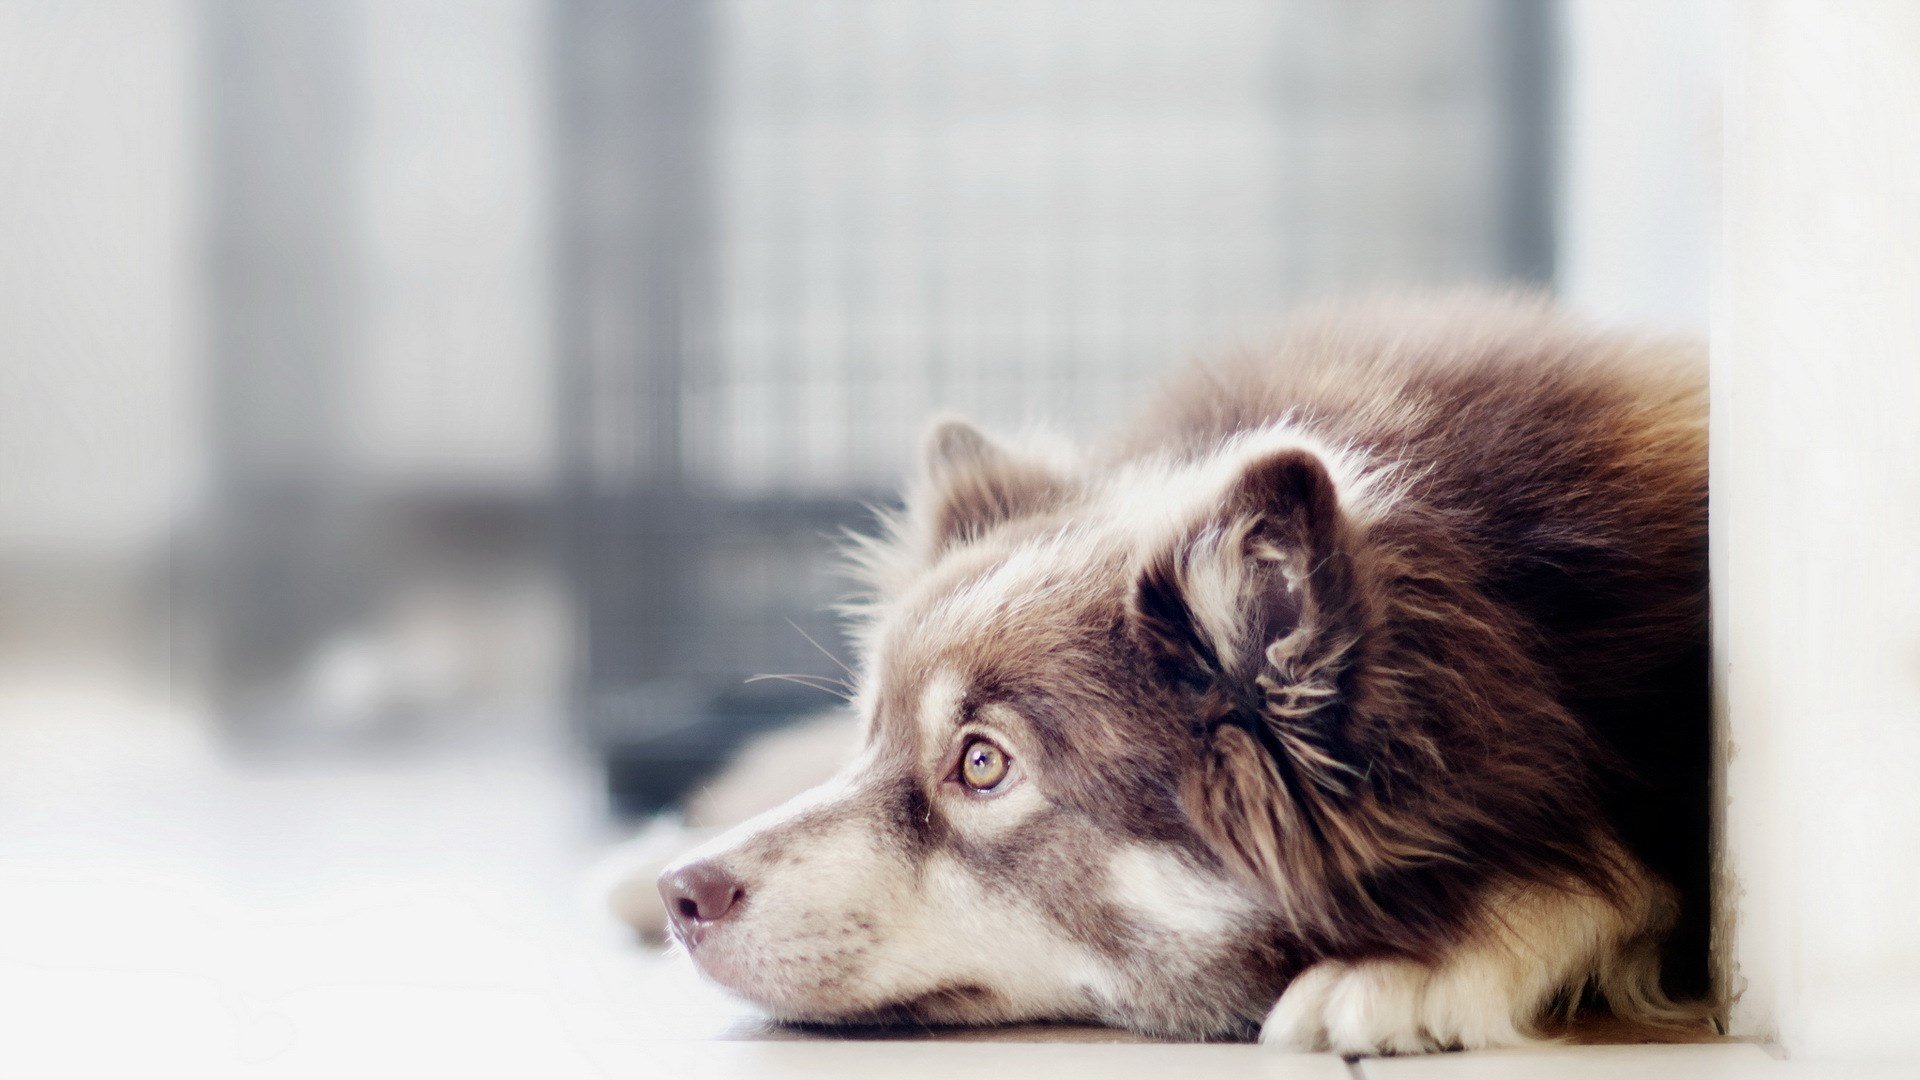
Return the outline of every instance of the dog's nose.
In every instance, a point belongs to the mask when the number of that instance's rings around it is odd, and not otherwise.
[[[744,885],[739,879],[712,860],[704,860],[671,870],[661,876],[659,887],[672,921],[684,934],[721,920],[736,908],[745,893]]]

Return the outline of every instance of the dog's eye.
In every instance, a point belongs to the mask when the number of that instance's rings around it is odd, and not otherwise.
[[[981,738],[974,738],[965,745],[960,764],[960,777],[965,785],[976,792],[985,793],[997,787],[1007,776],[1011,763],[1005,752],[992,742]]]

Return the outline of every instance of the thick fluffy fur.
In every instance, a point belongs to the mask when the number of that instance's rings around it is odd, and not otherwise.
[[[926,473],[884,535],[864,543],[859,708],[867,729],[865,755],[828,788],[719,839],[694,857],[725,869],[743,884],[736,911],[687,938],[707,973],[783,1016],[810,1021],[1093,1019],[1158,1034],[1376,1053],[1498,1045],[1535,1035],[1548,1012],[1594,994],[1630,1018],[1664,1013],[1657,949],[1693,892],[1704,846],[1705,404],[1702,364],[1691,347],[1584,332],[1530,299],[1467,298],[1307,316],[1273,348],[1187,375],[1133,434],[1102,454],[1006,447],[959,422],[935,428]],[[960,749],[977,737],[997,742],[1015,762],[1009,779],[984,797],[957,782]]]

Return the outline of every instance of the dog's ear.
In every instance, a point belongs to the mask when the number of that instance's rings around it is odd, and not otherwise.
[[[1201,761],[1182,794],[1189,816],[1228,866],[1275,890],[1285,910],[1310,919],[1317,882],[1328,881],[1339,855],[1320,843],[1365,773],[1348,729],[1349,673],[1362,644],[1366,610],[1356,574],[1356,531],[1342,510],[1339,490],[1324,461],[1307,449],[1289,448],[1258,457],[1241,470],[1208,520],[1147,561],[1136,580],[1129,612],[1130,631],[1148,656],[1191,702]]]
[[[1339,492],[1326,464],[1312,451],[1289,447],[1250,461],[1227,488],[1214,514],[1176,543],[1150,558],[1136,578],[1129,615],[1132,634],[1167,677],[1202,695],[1216,715],[1199,717],[1211,741],[1226,727],[1236,728],[1268,751],[1281,775],[1298,777],[1333,793],[1346,790],[1355,767],[1346,749],[1344,677],[1359,639],[1364,612],[1355,577],[1353,528],[1343,513]]]
[[[1001,523],[1058,507],[1071,495],[1072,478],[1044,455],[1007,448],[967,422],[948,418],[933,425],[926,438],[922,482],[909,499],[908,511],[919,523],[930,556],[978,537]]]
[[[964,421],[948,419],[934,423],[925,437],[920,475],[909,488],[902,511],[881,513],[878,536],[850,536],[849,566],[864,595],[846,610],[870,625],[874,606],[900,593],[914,578],[951,549],[970,542],[1008,521],[1062,507],[1075,497],[1082,483],[1071,449],[1032,438],[1015,447],[1002,444]]]
[[[1330,617],[1344,614],[1352,577],[1348,533],[1335,484],[1325,464],[1310,450],[1288,447],[1246,464],[1223,494],[1214,513],[1172,545],[1151,555],[1135,581],[1131,615],[1135,632],[1158,661],[1192,666],[1243,691],[1251,691],[1258,682],[1283,675],[1292,646],[1327,627]]]

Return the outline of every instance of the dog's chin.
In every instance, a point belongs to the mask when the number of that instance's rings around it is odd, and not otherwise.
[[[673,943],[688,957],[696,971],[704,978],[732,995],[767,1011],[776,1011],[784,1007],[791,994],[785,990],[786,981],[778,971],[767,971],[764,965],[752,963],[714,936],[691,940],[676,934]]]
[[[877,1031],[905,1026],[923,1029],[930,1027],[979,1027],[1017,1022],[1004,998],[987,987],[971,984],[955,984],[908,996],[883,1004],[854,1009],[831,1009],[820,1011],[774,1012],[775,1017],[784,1023],[808,1027],[828,1027],[838,1029],[873,1029]]]
[[[959,983],[863,999],[837,993],[859,979],[792,968],[775,960],[745,957],[721,936],[712,935],[691,945],[679,941],[702,976],[730,994],[762,1010],[779,1023],[808,1027],[859,1029],[882,1029],[901,1026],[980,1026],[1049,1018],[1015,1016],[1009,1002],[999,992],[975,983]]]
[[[841,1000],[831,992],[843,986],[846,979],[803,969],[806,965],[788,964],[779,960],[749,955],[718,934],[696,941],[676,940],[702,977],[733,996],[765,1012],[782,1023],[827,1025],[858,1022],[853,1018],[875,1010],[876,1006],[864,1002]]]

